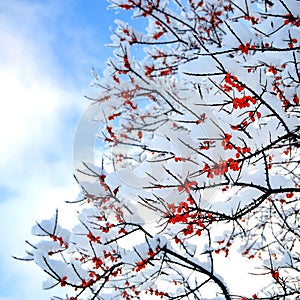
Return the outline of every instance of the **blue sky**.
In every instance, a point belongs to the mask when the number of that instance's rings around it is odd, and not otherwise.
[[[73,178],[72,145],[77,122],[89,103],[82,97],[92,80],[91,71],[92,66],[101,74],[105,67],[105,61],[111,54],[111,50],[103,46],[111,41],[109,27],[114,26],[115,12],[106,10],[107,4],[106,0],[0,0],[0,89],[1,103],[0,134],[1,138],[0,155],[0,213],[1,237],[0,260],[0,300],[32,300],[49,299],[51,292],[42,292],[41,283],[47,277],[32,263],[23,263],[12,260],[10,255],[23,256],[26,248],[24,240],[34,241],[30,232],[34,222],[53,216],[56,207],[63,211],[68,211],[63,201],[74,199],[79,191]],[[61,217],[60,221],[67,226],[73,222],[75,216],[71,211]]]

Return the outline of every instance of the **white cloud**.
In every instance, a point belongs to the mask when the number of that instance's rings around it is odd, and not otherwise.
[[[34,2],[5,0],[0,2],[0,96],[1,101],[0,124],[0,137],[1,141],[0,154],[0,196],[1,228],[0,235],[2,246],[0,250],[0,299],[7,299],[14,300],[19,299],[28,300],[49,298],[49,293],[41,293],[41,279],[45,277],[35,265],[17,262],[10,259],[11,255],[23,255],[25,247],[24,239],[31,239],[30,230],[35,220],[51,217],[57,206],[64,207],[63,201],[73,199],[79,190],[72,176],[72,142],[76,123],[86,104],[81,98],[81,92],[73,81],[72,74],[68,75],[63,65],[59,60],[56,51],[59,46],[59,29],[55,29],[55,19],[64,12],[65,7],[57,6],[58,2]],[[61,219],[63,224],[67,224],[75,216],[63,215]],[[73,46],[69,53],[77,53]]]

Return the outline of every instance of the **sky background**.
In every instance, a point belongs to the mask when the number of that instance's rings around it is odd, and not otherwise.
[[[104,46],[110,42],[110,27],[115,27],[114,20],[128,18],[127,12],[123,12],[117,15],[115,11],[106,9],[109,3],[105,0],[0,0],[0,99],[1,103],[0,116],[0,236],[1,241],[0,254],[0,300],[37,300],[50,299],[53,291],[42,291],[42,283],[47,277],[35,264],[13,260],[12,256],[24,257],[26,249],[31,249],[26,245],[25,240],[37,242],[31,234],[31,227],[38,221],[52,217],[57,207],[59,208],[59,224],[70,227],[76,219],[76,212],[69,205],[65,205],[63,201],[76,199],[79,189],[73,177],[73,141],[79,119],[90,103],[84,97],[92,80],[91,69],[95,68],[100,75],[105,68],[105,62],[112,54],[112,50]],[[257,289],[257,282],[240,279],[239,285],[244,284],[244,291],[248,286]],[[241,267],[242,262],[237,259],[229,266],[232,274]],[[139,29],[144,28],[145,23],[138,21]],[[237,280],[233,277],[232,282],[228,281],[229,285]]]
[[[0,255],[0,300],[34,300],[49,299],[52,291],[44,292],[40,284],[47,277],[35,264],[16,261],[11,258],[12,255],[22,257],[28,248],[24,240],[35,241],[31,234],[31,228],[36,221],[49,218],[54,214],[57,206],[61,211],[68,211],[63,202],[67,200],[74,200],[79,190],[73,178],[72,146],[77,123],[81,115],[89,103],[83,96],[87,91],[92,79],[91,70],[92,66],[101,74],[105,67],[105,61],[112,53],[104,45],[110,42],[110,27],[114,27],[115,11],[105,9],[108,3],[104,0],[0,0],[0,98],[1,104],[0,133],[1,137],[0,146],[0,236],[1,240]],[[71,223],[75,216],[71,209],[69,213],[60,214],[60,224],[67,225]]]

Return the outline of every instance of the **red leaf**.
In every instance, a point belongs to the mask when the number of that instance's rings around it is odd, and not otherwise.
[[[116,195],[118,193],[119,189],[120,186],[117,187],[113,190],[113,194]]]

